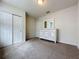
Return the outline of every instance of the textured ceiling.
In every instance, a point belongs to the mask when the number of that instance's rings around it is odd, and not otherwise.
[[[34,17],[38,17],[42,15],[46,14],[47,11],[53,12],[66,8],[71,6],[77,3],[77,0],[45,0],[45,3],[43,5],[39,5],[37,4],[37,0],[3,0],[3,2],[13,5],[19,8],[22,8],[24,10],[30,15]]]

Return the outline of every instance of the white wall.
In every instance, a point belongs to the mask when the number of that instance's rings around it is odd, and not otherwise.
[[[56,16],[56,28],[58,28],[60,32],[60,42],[66,43],[74,45],[78,44],[77,43],[76,32],[76,28],[77,14],[77,6],[74,6],[60,11],[59,11],[55,13],[54,14],[55,18]]]
[[[76,31],[76,22],[77,18],[76,20],[77,16],[77,5],[73,6],[72,7],[61,10],[54,13],[49,14],[45,16],[39,17],[37,21],[36,20],[37,25],[36,29],[37,31],[36,36],[39,37],[39,33],[42,28],[43,24],[42,25],[43,20],[52,19],[52,21],[55,17],[55,26],[58,30],[59,28],[59,40],[60,42],[69,44],[73,45],[77,45]]]
[[[26,32],[26,24],[25,15],[25,11],[22,10],[18,8],[11,5],[9,5],[5,3],[1,3],[0,6],[0,11],[3,11],[4,12],[13,14],[18,15],[22,17],[23,17],[24,25],[24,34],[23,32],[24,36],[23,34],[24,38],[23,36],[23,41],[25,41],[26,35],[25,36]]]
[[[79,0],[78,2],[78,15],[77,26],[77,35],[78,33],[77,38],[77,45],[79,49]]]
[[[26,32],[27,38],[27,39],[35,37],[36,33],[36,19],[35,18],[31,16],[27,16],[26,25],[27,25],[26,28],[27,34]]]

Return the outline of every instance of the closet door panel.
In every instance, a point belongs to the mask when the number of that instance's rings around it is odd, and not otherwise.
[[[13,43],[21,43],[23,40],[23,18],[19,16],[13,16],[13,36],[14,40],[13,38]]]
[[[12,14],[7,13],[3,12],[0,12],[0,47],[2,47],[7,46],[12,44]]]

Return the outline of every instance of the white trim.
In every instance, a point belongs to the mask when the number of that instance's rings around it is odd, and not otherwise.
[[[79,49],[79,46],[76,47]]]

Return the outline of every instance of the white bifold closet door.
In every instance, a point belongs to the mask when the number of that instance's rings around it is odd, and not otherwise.
[[[7,46],[12,44],[12,14],[7,13],[3,12],[0,12],[0,47],[2,47]]]
[[[23,17],[19,16],[17,16],[13,15],[13,43],[19,43],[23,42]]]
[[[16,15],[11,14],[4,12],[0,12],[0,47],[4,47],[12,44],[19,43],[23,42],[23,17]]]

